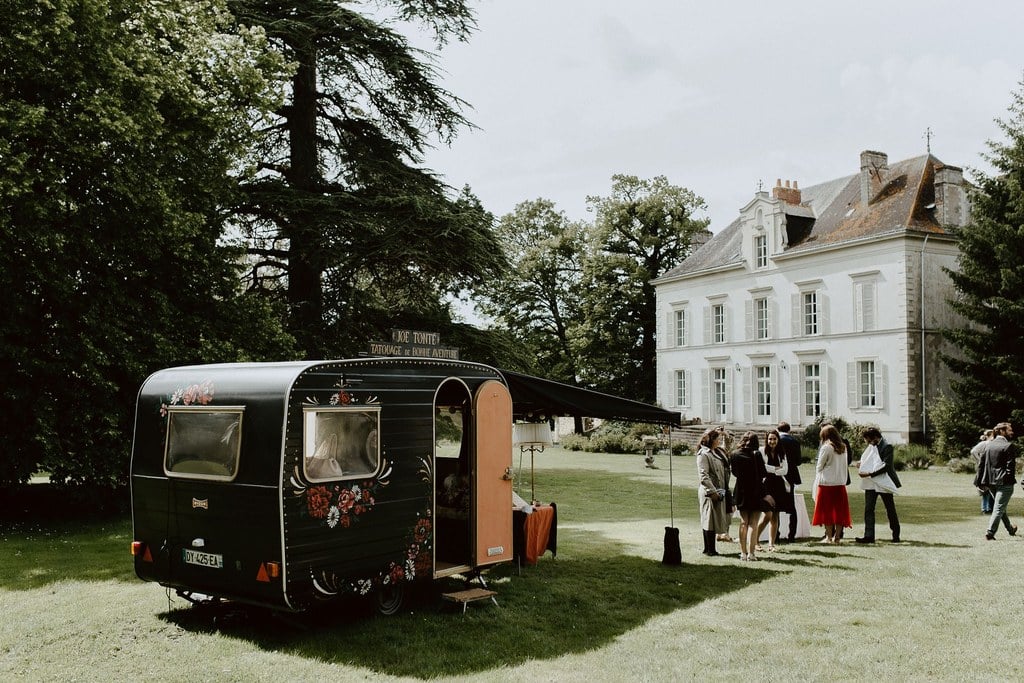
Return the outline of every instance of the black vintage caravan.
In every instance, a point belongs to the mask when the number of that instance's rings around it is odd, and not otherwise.
[[[297,611],[342,595],[376,595],[382,610],[397,609],[408,582],[474,571],[512,558],[512,425],[514,417],[575,414],[675,424],[679,415],[637,403],[472,363],[404,358],[362,358],[338,361],[203,365],[165,369],[148,378],[139,393],[131,468],[134,564],[137,575],[188,595],[202,594]]]

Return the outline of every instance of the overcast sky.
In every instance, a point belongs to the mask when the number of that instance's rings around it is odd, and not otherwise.
[[[547,197],[571,219],[588,219],[586,196],[609,194],[612,174],[623,173],[649,178],[659,175],[704,197],[715,233],[725,227],[753,196],[760,180],[768,190],[777,178],[795,180],[803,187],[859,172],[859,152],[869,149],[888,153],[890,162],[924,154],[927,128],[932,129],[931,152],[947,164],[984,169],[985,140],[1001,137],[993,119],[1004,116],[1024,72],[1024,3],[1020,0],[950,1],[891,0],[883,2],[680,0],[479,0],[477,7],[478,30],[467,43],[447,46],[437,57],[443,86],[472,106],[466,115],[479,129],[463,131],[450,147],[431,151],[425,163],[457,188],[468,183],[490,211],[500,217],[522,201]]]

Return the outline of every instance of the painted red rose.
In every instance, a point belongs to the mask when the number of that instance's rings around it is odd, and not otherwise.
[[[414,538],[417,543],[422,543],[429,539],[431,531],[431,523],[429,519],[421,518],[417,522],[414,531]]]
[[[318,486],[307,489],[307,505],[310,516],[316,519],[322,519],[326,517],[332,495],[325,486]]]

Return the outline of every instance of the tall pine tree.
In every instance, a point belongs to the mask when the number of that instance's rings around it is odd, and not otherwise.
[[[421,165],[423,151],[431,140],[449,141],[467,122],[461,112],[463,103],[438,85],[431,55],[414,49],[396,28],[426,27],[441,46],[449,39],[465,40],[474,24],[465,0],[387,0],[377,3],[336,0],[228,0],[240,24],[262,26],[278,54],[297,66],[286,101],[273,125],[264,130],[260,177],[246,186],[246,198],[238,208],[254,259],[250,285],[272,296],[283,295],[289,309],[288,326],[309,358],[351,354],[365,347],[364,342],[392,326],[428,326],[435,329],[451,317],[446,298],[506,267],[487,213],[468,191],[457,196],[433,173]]]
[[[1021,352],[1021,341],[1024,337],[1024,84],[1013,95],[1008,117],[997,121],[1006,141],[988,141],[989,152],[985,157],[995,170],[991,175],[976,173],[970,224],[959,235],[960,256],[957,271],[949,272],[959,295],[949,303],[969,323],[964,327],[948,330],[945,334],[960,348],[960,355],[943,359],[958,376],[952,383],[952,400],[959,427],[952,427],[959,434],[945,435],[948,439],[966,445],[976,441],[977,430],[1007,419],[1024,429],[1024,356]]]

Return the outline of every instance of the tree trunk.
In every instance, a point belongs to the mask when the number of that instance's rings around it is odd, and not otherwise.
[[[290,311],[289,331],[294,335],[308,358],[318,358],[321,354],[320,337],[324,318],[321,279],[323,268],[322,259],[318,250],[319,241],[316,220],[307,203],[300,199],[289,216],[286,234],[289,243],[288,300]],[[298,50],[299,66],[293,80],[293,101],[289,111],[290,160],[289,183],[303,194],[314,196],[321,182],[318,160],[317,124],[316,49],[308,46],[304,52]]]

